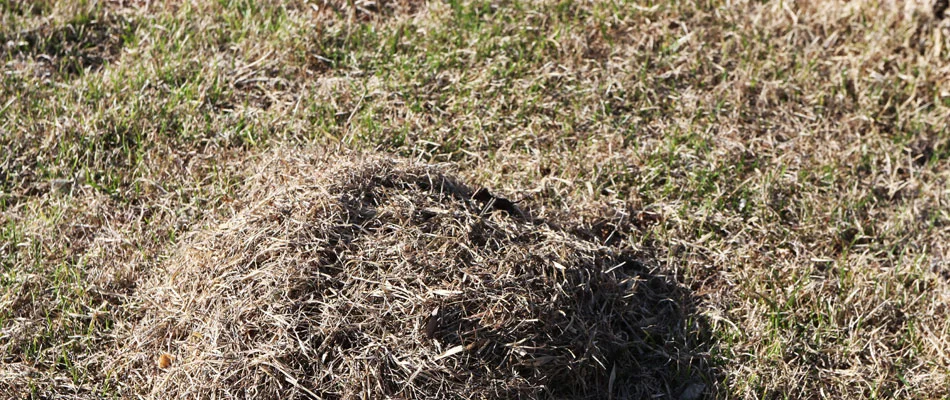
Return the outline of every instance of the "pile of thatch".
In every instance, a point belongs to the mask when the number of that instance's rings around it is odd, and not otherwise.
[[[166,398],[407,398],[626,398],[702,390],[688,364],[698,358],[682,353],[687,330],[677,286],[625,252],[613,229],[601,229],[619,245],[603,246],[605,237],[576,221],[540,221],[519,206],[484,190],[473,190],[431,167],[372,156],[320,156],[283,153],[268,161],[248,186],[243,210],[223,224],[195,231],[139,292],[142,315],[116,361],[117,379],[127,392]]]

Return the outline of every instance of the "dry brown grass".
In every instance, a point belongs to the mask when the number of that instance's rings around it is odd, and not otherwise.
[[[683,289],[620,239],[627,215],[617,214],[616,229],[594,232],[578,218],[544,214],[527,217],[494,209],[494,199],[477,200],[476,192],[433,168],[370,155],[322,156],[283,151],[272,157],[252,180],[242,203],[247,207],[226,221],[198,230],[182,241],[181,249],[140,286],[134,301],[144,313],[116,354],[117,376],[127,394],[146,392],[153,398],[378,398],[605,398],[612,396],[639,398],[665,393],[698,392],[714,380],[704,353],[700,319],[687,319],[694,308]],[[174,356],[172,365],[163,371],[153,365],[168,352]]]

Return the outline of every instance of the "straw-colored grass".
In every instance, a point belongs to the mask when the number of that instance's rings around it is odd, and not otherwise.
[[[247,208],[226,221],[191,233],[172,257],[141,285],[135,299],[143,313],[112,360],[127,394],[148,393],[153,397],[244,398],[494,398],[572,398],[643,397],[666,392],[701,391],[713,377],[703,375],[709,366],[700,343],[701,325],[686,321],[691,305],[683,289],[613,237],[625,234],[619,231],[592,232],[582,222],[557,215],[528,216],[496,208],[501,198],[472,199],[475,191],[432,168],[361,155],[316,157],[279,151],[253,179],[242,202]],[[165,355],[171,362],[163,368],[156,362]]]

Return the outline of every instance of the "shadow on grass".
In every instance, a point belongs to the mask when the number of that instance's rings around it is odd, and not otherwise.
[[[698,301],[685,285],[663,271],[647,250],[634,251],[625,246],[627,236],[637,233],[633,221],[621,212],[588,224],[573,216],[563,216],[556,222],[533,218],[530,211],[484,188],[476,190],[452,178],[429,173],[363,177],[357,193],[340,197],[354,228],[339,234],[349,243],[359,243],[362,235],[374,236],[396,222],[391,214],[376,212],[396,199],[427,192],[427,200],[458,211],[448,218],[423,207],[413,213],[410,225],[420,230],[420,237],[445,235],[447,223],[467,225],[467,235],[457,238],[457,245],[468,250],[455,252],[452,262],[457,268],[479,270],[478,263],[496,263],[483,269],[477,296],[463,293],[427,306],[434,311],[426,319],[424,336],[439,343],[441,349],[462,349],[465,353],[455,364],[443,365],[455,371],[457,385],[477,379],[505,379],[484,371],[487,365],[521,381],[524,385],[509,383],[505,398],[635,399],[650,398],[696,399],[721,397],[721,378],[710,355],[714,341],[705,318],[697,312]],[[388,387],[397,395],[400,379],[392,379]],[[430,383],[444,386],[446,375]],[[354,347],[369,344],[350,342]],[[416,206],[428,203],[417,199]]]
[[[34,58],[43,68],[35,73],[73,78],[80,75],[87,69],[96,69],[118,56],[127,39],[128,34],[135,29],[135,24],[121,17],[107,16],[79,15],[72,22],[59,26],[46,24],[33,29],[19,32],[0,32],[0,51],[0,57],[7,59]]]

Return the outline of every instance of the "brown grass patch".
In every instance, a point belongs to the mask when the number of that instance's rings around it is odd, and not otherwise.
[[[484,191],[475,191],[433,167],[373,156],[319,156],[284,152],[266,162],[247,189],[246,208],[227,221],[196,230],[137,293],[144,314],[115,361],[128,393],[148,393],[150,397],[359,398],[390,396],[403,398],[638,398],[659,394],[698,396],[713,380],[703,352],[703,324],[692,313],[692,300],[676,281],[660,272],[644,254],[617,241],[604,245],[621,221],[585,226],[580,219],[546,220]],[[168,352],[168,370],[156,369],[154,360]]]

